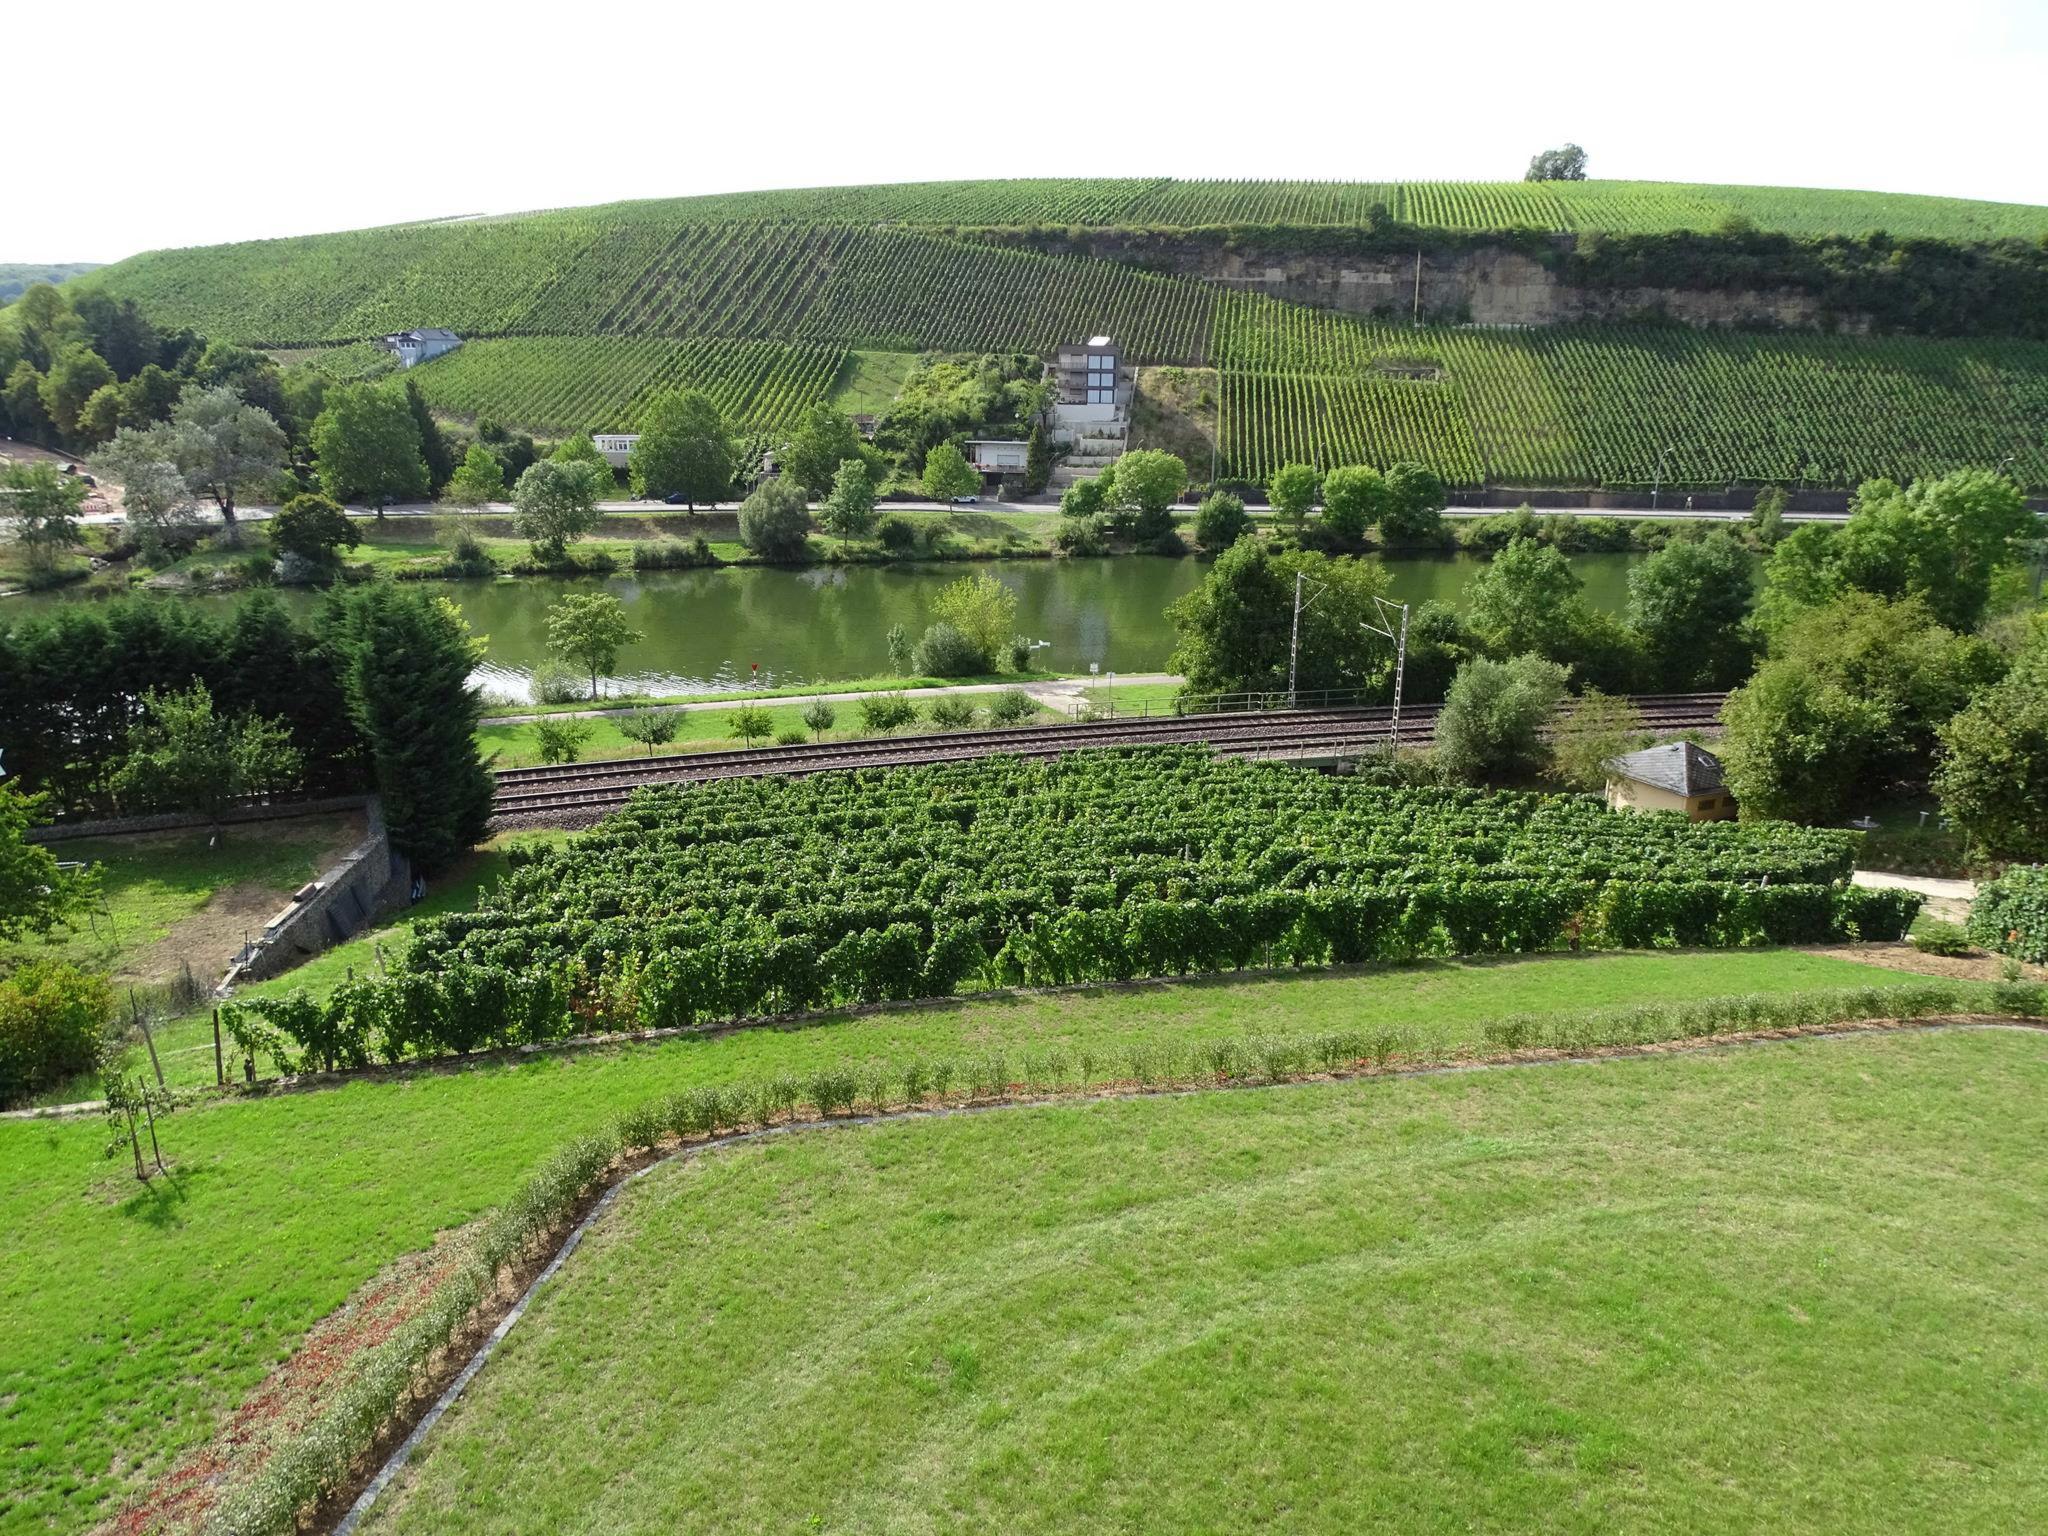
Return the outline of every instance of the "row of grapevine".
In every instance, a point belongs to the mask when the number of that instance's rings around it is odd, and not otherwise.
[[[1451,790],[1390,790],[1181,747],[762,780],[644,791],[620,814],[562,848],[530,855],[474,911],[423,921],[391,980],[357,985],[336,1003],[360,1038],[368,1015],[392,1038],[466,1050],[509,1030],[514,1038],[550,1038],[580,1019],[604,1027],[672,1026],[826,1004],[949,993],[962,985],[1117,978],[1281,963],[1316,964],[1595,945],[1748,944],[1896,935],[1918,901],[1847,886],[1854,836],[1825,830],[1614,815],[1589,798]]]
[[[1404,461],[1430,465],[1451,485],[1477,485],[1486,478],[1479,448],[1455,386],[1423,381],[1224,370],[1221,375],[1220,433],[1226,474],[1263,481],[1285,463],[1300,462],[1329,467],[1347,464],[1388,465]]]
[[[835,270],[795,335],[864,349],[913,351],[929,348],[968,351],[1046,350],[1097,333],[1111,333],[1133,354],[1157,361],[1200,362],[1206,354],[1215,293],[1203,284],[1144,272],[1115,262],[1059,258],[900,232],[867,231],[839,251]]]
[[[1771,481],[1849,484],[1877,475],[1903,479],[2005,462],[2028,484],[2048,483],[2048,347],[2039,343],[1713,332],[1678,328],[1564,327],[1525,331],[1402,328],[1233,292],[1219,300],[1212,350],[1225,378],[1225,454],[1237,474],[1262,476],[1307,439],[1374,435],[1392,388],[1439,389],[1430,419],[1453,422],[1427,460],[1457,483],[1473,457],[1496,483],[1641,485]],[[1298,378],[1290,398],[1359,418],[1294,427],[1265,408],[1283,374]],[[1375,386],[1348,400],[1324,380],[1359,380]]]
[[[844,362],[844,350],[832,347],[741,341],[603,337],[519,337],[475,341],[418,368],[413,375],[435,410],[550,433],[633,428],[648,398],[657,391],[688,387],[711,394],[737,430],[766,431],[787,427],[827,396]]]

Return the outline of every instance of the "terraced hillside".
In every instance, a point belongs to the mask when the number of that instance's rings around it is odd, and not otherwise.
[[[1640,183],[1346,183],[1075,180],[947,183],[760,193],[623,204],[147,254],[79,278],[73,286],[135,298],[158,320],[269,349],[323,348],[414,325],[447,325],[473,340],[417,376],[436,408],[551,432],[629,426],[650,391],[683,382],[710,389],[748,430],[773,430],[830,392],[847,352],[1044,351],[1082,335],[1109,331],[1140,361],[1218,367],[1224,473],[1259,478],[1285,460],[1424,459],[1455,483],[1609,484],[1695,484],[1764,479],[1838,484],[2006,461],[2032,485],[2048,484],[2048,445],[2039,426],[2048,396],[2048,344],[1709,332],[1638,326],[1527,331],[1395,328],[1119,261],[1003,247],[961,237],[962,227],[1043,224],[1144,229],[1282,225],[1309,233],[1390,217],[1433,230],[1637,233],[1716,229],[1731,217],[1794,234],[1890,232],[1965,241],[2041,237],[2048,209],[1891,195]]]

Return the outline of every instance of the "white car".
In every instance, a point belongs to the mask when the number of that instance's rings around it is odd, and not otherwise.
[[[969,494],[951,498],[952,505],[977,505],[980,499],[979,494]]]

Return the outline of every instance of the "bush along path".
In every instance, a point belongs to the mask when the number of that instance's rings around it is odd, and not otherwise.
[[[505,1206],[480,1222],[468,1256],[404,1324],[355,1360],[317,1418],[225,1490],[200,1527],[210,1536],[284,1536],[315,1510],[350,1531],[418,1442],[418,1434],[460,1391],[622,1182],[658,1160],[771,1136],[913,1116],[954,1115],[1060,1101],[1559,1063],[1904,1028],[2041,1027],[2048,1014],[2048,987],[2030,984],[1932,983],[1632,1007],[1571,1016],[1517,1015],[1493,1021],[1478,1052],[1431,1052],[1400,1027],[1289,1037],[1228,1038],[1139,1048],[1116,1058],[1054,1052],[921,1059],[687,1090],[624,1112],[605,1129],[564,1145]]]

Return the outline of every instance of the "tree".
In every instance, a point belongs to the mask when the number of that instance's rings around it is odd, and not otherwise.
[[[1106,499],[1108,475],[1078,480],[1070,484],[1063,493],[1060,504],[1061,516],[1071,518],[1092,518],[1102,511]]]
[[[1214,492],[1199,504],[1194,522],[1195,537],[1205,550],[1217,553],[1235,543],[1249,529],[1250,521],[1241,498],[1228,492]]]
[[[61,871],[57,858],[45,846],[27,841],[29,829],[48,821],[49,796],[26,793],[10,781],[0,780],[0,942],[12,943],[25,937],[45,935],[91,908],[99,900],[99,883],[95,871]]]
[[[1405,665],[1404,697],[1420,702],[1441,701],[1460,667],[1481,652],[1481,645],[1451,605],[1434,599],[1419,604],[1410,614]]]
[[[446,500],[465,507],[479,507],[504,496],[506,491],[503,467],[494,453],[480,441],[469,446],[462,463],[449,478],[445,493]]]
[[[959,447],[951,442],[943,442],[932,448],[927,455],[922,481],[926,494],[935,500],[948,501],[978,492],[981,484],[980,476],[966,460]]]
[[[1342,466],[1331,471],[1322,486],[1324,526],[1336,537],[1354,543],[1363,539],[1368,529],[1382,518],[1391,502],[1386,481],[1376,469],[1364,466]]]
[[[1565,692],[1565,672],[1561,666],[1537,655],[1521,655],[1504,662],[1478,658],[1459,669],[1436,721],[1434,756],[1447,777],[1474,784],[1518,781],[1536,772],[1546,760],[1541,732],[1552,723]]]
[[[1474,577],[1466,590],[1466,620],[1489,650],[1500,657],[1529,653],[1555,657],[1574,611],[1580,606],[1581,582],[1559,550],[1528,537],[1517,537]]]
[[[801,717],[805,726],[812,732],[814,740],[819,740],[836,724],[836,711],[828,701],[821,698],[812,701],[804,710]]]
[[[54,463],[46,461],[0,465],[0,515],[13,520],[20,540],[26,549],[29,569],[41,579],[55,572],[62,551],[81,545],[84,536],[77,520],[87,489],[81,476],[62,474]]]
[[[1752,602],[1754,571],[1750,556],[1732,536],[1719,530],[1704,540],[1672,542],[1630,570],[1626,622],[1640,637],[1660,688],[1674,692],[1725,688],[1748,673],[1752,655],[1743,630]]]
[[[483,704],[470,677],[484,649],[452,603],[407,585],[377,583],[335,594],[322,626],[331,652],[338,660],[350,714],[367,745],[393,846],[424,873],[432,874],[483,837],[491,812],[495,784],[480,758],[475,733]]]
[[[1836,528],[1809,524],[1779,542],[1767,567],[1763,610],[1767,627],[1780,627],[1801,609],[1821,606],[1852,590],[1887,598],[1923,598],[1936,621],[1956,630],[1975,629],[1987,607],[1993,570],[2015,558],[2019,541],[2033,533],[2036,521],[2013,484],[1998,473],[1968,469],[1902,488],[1887,479],[1865,482],[1858,490],[1848,523]]]
[[[755,741],[768,738],[773,732],[772,720],[767,710],[755,705],[746,705],[732,711],[729,717],[729,733],[750,748]]]
[[[569,438],[560,443],[549,457],[558,464],[588,466],[601,496],[616,490],[616,475],[610,462],[596,446],[592,435],[584,433]]]
[[[1943,757],[1932,784],[1945,812],[1975,858],[2048,862],[2048,622],[2036,617],[2032,639],[2003,681],[1985,690],[1939,729]]]
[[[646,746],[650,757],[654,755],[656,748],[673,742],[681,729],[681,713],[674,710],[636,709],[617,717],[617,728],[626,739]]]
[[[1728,782],[1746,815],[1826,822],[1927,779],[1933,764],[1940,727],[2000,676],[2004,664],[1992,646],[1936,625],[1926,604],[1917,597],[1892,601],[1853,591],[1825,606],[1806,611],[1773,637],[1771,656],[1725,707],[1723,753]]]
[[[428,494],[438,496],[450,481],[455,467],[449,444],[432,414],[416,380],[408,376],[403,379],[404,396],[417,433],[420,456],[425,466]]]
[[[885,635],[885,643],[892,673],[901,677],[909,672],[913,658],[913,646],[905,626],[898,623],[891,626]]]
[[[810,519],[805,493],[798,484],[779,478],[763,482],[741,504],[738,521],[741,542],[752,552],[767,560],[786,561],[802,559],[808,550]]]
[[[1130,520],[1131,536],[1142,542],[1149,542],[1172,529],[1172,507],[1187,484],[1186,464],[1176,456],[1160,450],[1142,449],[1123,453],[1115,463],[1112,483],[1117,513]]]
[[[600,477],[587,462],[562,462],[558,457],[533,463],[520,477],[511,494],[519,533],[528,539],[536,560],[553,565],[564,562],[568,544],[593,530],[602,518],[598,506]]]
[[[44,375],[30,362],[22,359],[8,373],[4,391],[0,391],[0,405],[4,405],[7,420],[12,432],[26,438],[37,438],[50,429],[50,422],[43,407],[41,389]]]
[[[808,497],[821,498],[832,490],[840,466],[848,460],[862,460],[864,443],[849,416],[822,403],[808,410],[794,435],[776,459],[782,476],[803,487]]]
[[[917,716],[916,707],[904,694],[892,692],[868,696],[859,701],[859,708],[865,728],[871,732],[887,734],[913,723]]]
[[[1027,442],[1026,470],[1024,480],[1026,493],[1035,495],[1044,491],[1050,481],[1054,465],[1050,444],[1042,420],[1034,420]]]
[[[380,519],[385,506],[393,500],[421,498],[428,494],[429,480],[418,428],[404,388],[392,380],[343,384],[328,391],[325,406],[314,425],[311,439],[323,491],[338,502],[356,498],[372,502]]]
[[[130,811],[171,809],[203,811],[216,821],[232,803],[246,795],[294,787],[304,766],[283,721],[249,716],[232,718],[216,713],[211,693],[202,682],[182,691],[146,690],[142,696],[143,719],[131,730],[127,755],[117,766],[112,781],[117,801]]]
[[[1589,688],[1567,709],[1559,721],[1551,753],[1550,775],[1567,788],[1592,794],[1604,790],[1608,762],[1648,744],[1649,738],[1642,715],[1627,699]]]
[[[1768,484],[1758,491],[1753,504],[1749,521],[1759,545],[1767,551],[1773,549],[1786,535],[1785,512],[1787,497],[1783,488]]]
[[[990,671],[1016,630],[1017,594],[995,577],[985,572],[978,572],[949,583],[933,600],[931,612],[935,624],[951,625],[987,663],[973,671]]]
[[[1290,463],[1275,471],[1267,485],[1269,502],[1276,514],[1297,529],[1301,528],[1314,505],[1319,489],[1319,478],[1315,469],[1307,464]]]
[[[659,498],[681,494],[692,512],[699,501],[715,504],[731,487],[736,464],[730,429],[713,399],[701,391],[685,390],[660,393],[647,406],[628,465],[636,496]]]
[[[1582,181],[1586,179],[1587,159],[1586,151],[1575,143],[1568,143],[1560,148],[1545,150],[1533,156],[1524,177],[1527,182],[1553,181]]]
[[[537,753],[542,764],[568,764],[578,761],[583,746],[590,736],[592,728],[587,722],[553,715],[534,722],[534,737]]]
[[[1381,522],[1382,535],[1390,542],[1413,543],[1433,541],[1441,536],[1443,526],[1441,513],[1447,502],[1446,490],[1441,477],[1427,467],[1408,463],[1397,463],[1386,474],[1387,499]]]
[[[620,649],[645,637],[630,625],[623,602],[608,593],[572,593],[551,606],[545,615],[551,652],[582,664],[589,673],[592,699],[598,698],[600,673],[613,669]]]
[[[160,426],[147,429],[124,428],[94,454],[91,465],[99,476],[120,484],[124,519],[137,536],[146,560],[153,564],[163,561],[171,533],[189,524],[195,509],[190,490],[175,464],[175,448],[168,429]]]
[[[240,538],[234,510],[240,493],[270,490],[281,473],[289,444],[283,431],[267,412],[243,402],[231,387],[188,385],[171,414],[169,440],[173,459],[193,495],[209,497],[221,513],[230,544]]]
[[[995,670],[995,657],[965,635],[952,623],[941,621],[929,625],[913,651],[913,666],[918,675],[936,677],[961,677],[978,675]]]
[[[828,531],[839,537],[850,539],[864,536],[871,531],[876,520],[876,491],[865,464],[857,459],[847,459],[839,465],[821,520]]]
[[[1312,598],[1303,609],[1296,657],[1299,689],[1314,691],[1353,691],[1385,696],[1391,681],[1392,644],[1363,627],[1379,620],[1375,598],[1385,595],[1390,579],[1382,564],[1300,551],[1275,556],[1255,540],[1241,539],[1217,558],[1199,586],[1166,610],[1179,638],[1169,666],[1187,678],[1187,692],[1194,695],[1282,691],[1288,684],[1296,575]]]
[[[89,399],[103,387],[117,383],[114,372],[98,354],[82,343],[65,347],[56,357],[42,378],[40,389],[44,412],[66,440],[74,438],[78,430],[79,416]]]
[[[281,556],[296,560],[319,572],[332,569],[342,548],[354,549],[361,543],[361,535],[340,505],[324,495],[304,494],[287,500],[268,526],[268,536],[274,550]]]
[[[75,437],[80,444],[90,446],[106,442],[119,430],[124,412],[123,386],[110,383],[100,387],[85,403],[78,416]]]

